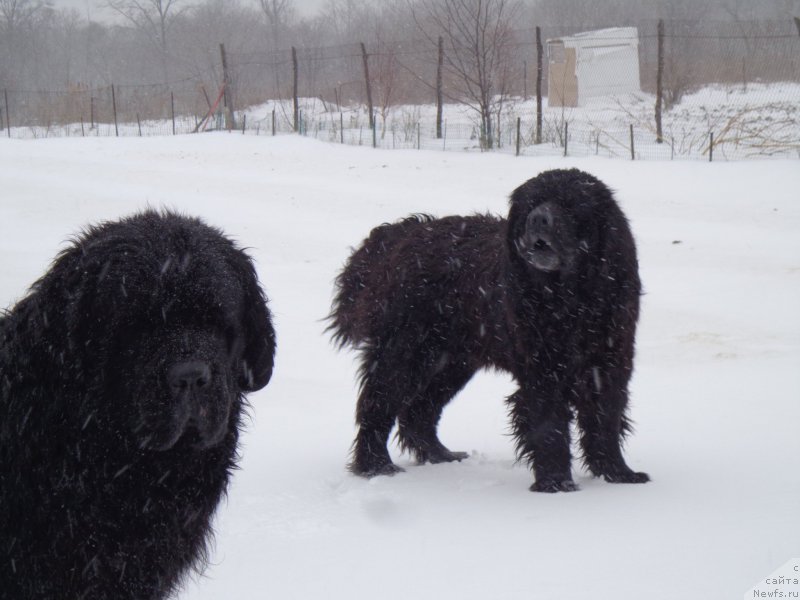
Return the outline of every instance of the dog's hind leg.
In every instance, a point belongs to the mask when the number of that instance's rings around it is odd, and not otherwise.
[[[387,352],[374,348],[368,348],[363,351],[362,360],[361,389],[357,403],[356,420],[358,431],[352,447],[351,458],[348,468],[354,474],[366,477],[372,477],[378,475],[391,475],[404,470],[392,462],[387,445],[391,431],[404,400],[411,393],[408,376],[394,368],[398,362],[391,359]]]
[[[464,363],[456,365],[451,364],[434,376],[403,408],[399,416],[398,438],[403,449],[412,454],[418,463],[437,463],[459,461],[468,457],[468,453],[451,451],[438,439],[437,428],[444,407],[466,384],[474,373],[474,369],[469,367]]]

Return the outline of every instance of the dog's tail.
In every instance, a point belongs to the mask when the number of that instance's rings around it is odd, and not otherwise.
[[[395,247],[407,237],[407,229],[431,222],[433,217],[422,214],[414,214],[396,223],[385,223],[373,229],[369,235],[351,255],[335,281],[335,293],[331,312],[326,319],[329,323],[326,332],[331,333],[333,342],[340,348],[349,345],[356,347],[370,338],[379,326],[381,313],[386,310],[387,295],[384,289],[387,285],[393,268],[392,257]]]

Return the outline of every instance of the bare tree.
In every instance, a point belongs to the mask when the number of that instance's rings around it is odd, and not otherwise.
[[[183,4],[184,0],[106,0],[107,6],[133,25],[138,29],[146,33],[159,47],[163,79],[165,83],[169,81],[168,59],[169,55],[168,38],[169,31],[174,21],[187,8],[178,6]]]
[[[271,44],[273,51],[277,52],[283,45],[283,39],[285,31],[290,27],[295,17],[295,9],[293,0],[258,0],[258,4],[265,18],[271,34]]]
[[[277,65],[280,57],[280,52],[284,45],[284,39],[289,28],[295,17],[295,9],[293,0],[258,0],[258,5],[265,18],[270,34],[270,45],[273,56],[273,61],[277,63],[274,69],[275,89],[275,93],[279,94],[280,90],[280,76],[279,69]]]
[[[0,23],[3,33],[7,33],[23,23],[29,22],[39,10],[51,4],[50,2],[46,3],[41,0],[0,0]]]
[[[515,21],[521,9],[520,0],[419,0],[414,9],[415,22],[433,46],[438,46],[438,36],[442,36],[445,42],[444,63],[457,99],[465,103],[479,114],[482,147],[489,149],[495,146],[496,138],[492,117],[501,110],[509,86],[511,51]]]
[[[398,78],[398,65],[396,53],[396,49],[390,44],[381,44],[378,48],[378,54],[374,57],[375,61],[374,74],[374,83],[377,91],[379,112],[382,120],[382,136],[385,136],[386,130],[386,123],[389,110],[394,103],[394,97],[397,90]]]
[[[45,7],[49,7],[51,3],[38,0],[0,0],[0,77],[7,86],[9,80],[14,80],[12,73],[21,76],[25,73],[33,48],[29,47],[37,42],[32,33],[37,19]]]
[[[376,93],[378,111],[382,122],[382,137],[386,135],[388,111],[395,104],[397,96],[403,86],[400,78],[398,56],[399,49],[396,43],[391,38],[396,32],[398,21],[394,8],[385,4],[381,9],[372,11],[369,15],[369,28],[368,37],[372,51],[370,55],[370,69],[373,88]]]

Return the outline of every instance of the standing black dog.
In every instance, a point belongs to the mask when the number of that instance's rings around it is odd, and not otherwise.
[[[250,258],[221,232],[194,218],[152,211],[89,229],[58,256],[48,273],[0,321],[0,599],[163,599],[171,594],[191,569],[201,570],[205,563],[213,513],[225,491],[237,458],[237,444],[245,393],[263,388],[271,377],[275,344],[270,314]]]
[[[607,187],[592,175],[574,169],[544,172],[513,191],[507,220],[489,216],[433,218],[421,215],[375,228],[339,274],[330,328],[339,345],[349,344],[361,350],[361,389],[357,407],[358,432],[352,452],[351,472],[368,477],[402,470],[392,463],[386,444],[396,419],[399,442],[420,462],[459,461],[468,455],[448,450],[437,437],[437,425],[444,406],[480,368],[494,367],[511,372],[520,388],[508,399],[520,458],[531,463],[535,477],[532,491],[552,492],[577,490],[571,474],[570,423],[576,410],[585,462],[591,472],[611,482],[645,483],[649,476],[631,470],[622,458],[621,440],[630,427],[626,412],[641,291],[635,245],[627,221]]]

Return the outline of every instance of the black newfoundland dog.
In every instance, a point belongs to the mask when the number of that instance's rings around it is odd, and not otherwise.
[[[419,215],[376,228],[351,257],[336,282],[337,291],[330,319],[335,342],[354,346],[361,351],[361,387],[356,418],[359,429],[353,447],[350,471],[368,477],[402,470],[391,462],[386,443],[396,420],[400,445],[421,463],[460,460],[468,455],[448,450],[437,437],[437,425],[444,407],[480,368],[496,367],[512,374],[520,388],[508,399],[519,456],[532,466],[535,478],[532,491],[552,492],[577,490],[571,474],[570,424],[576,412],[584,461],[591,473],[612,482],[638,483],[648,481],[648,475],[632,471],[623,460],[620,442],[631,426],[626,416],[640,293],[636,249],[628,223],[608,188],[592,175],[573,169],[544,172],[513,191],[507,220],[488,215],[434,219]]]
[[[204,567],[213,513],[225,490],[237,459],[237,444],[245,393],[263,388],[271,378],[275,341],[270,315],[250,258],[219,231],[194,218],[152,211],[89,229],[57,257],[49,272],[0,321],[0,596],[4,599],[162,599],[173,593],[189,570]]]

